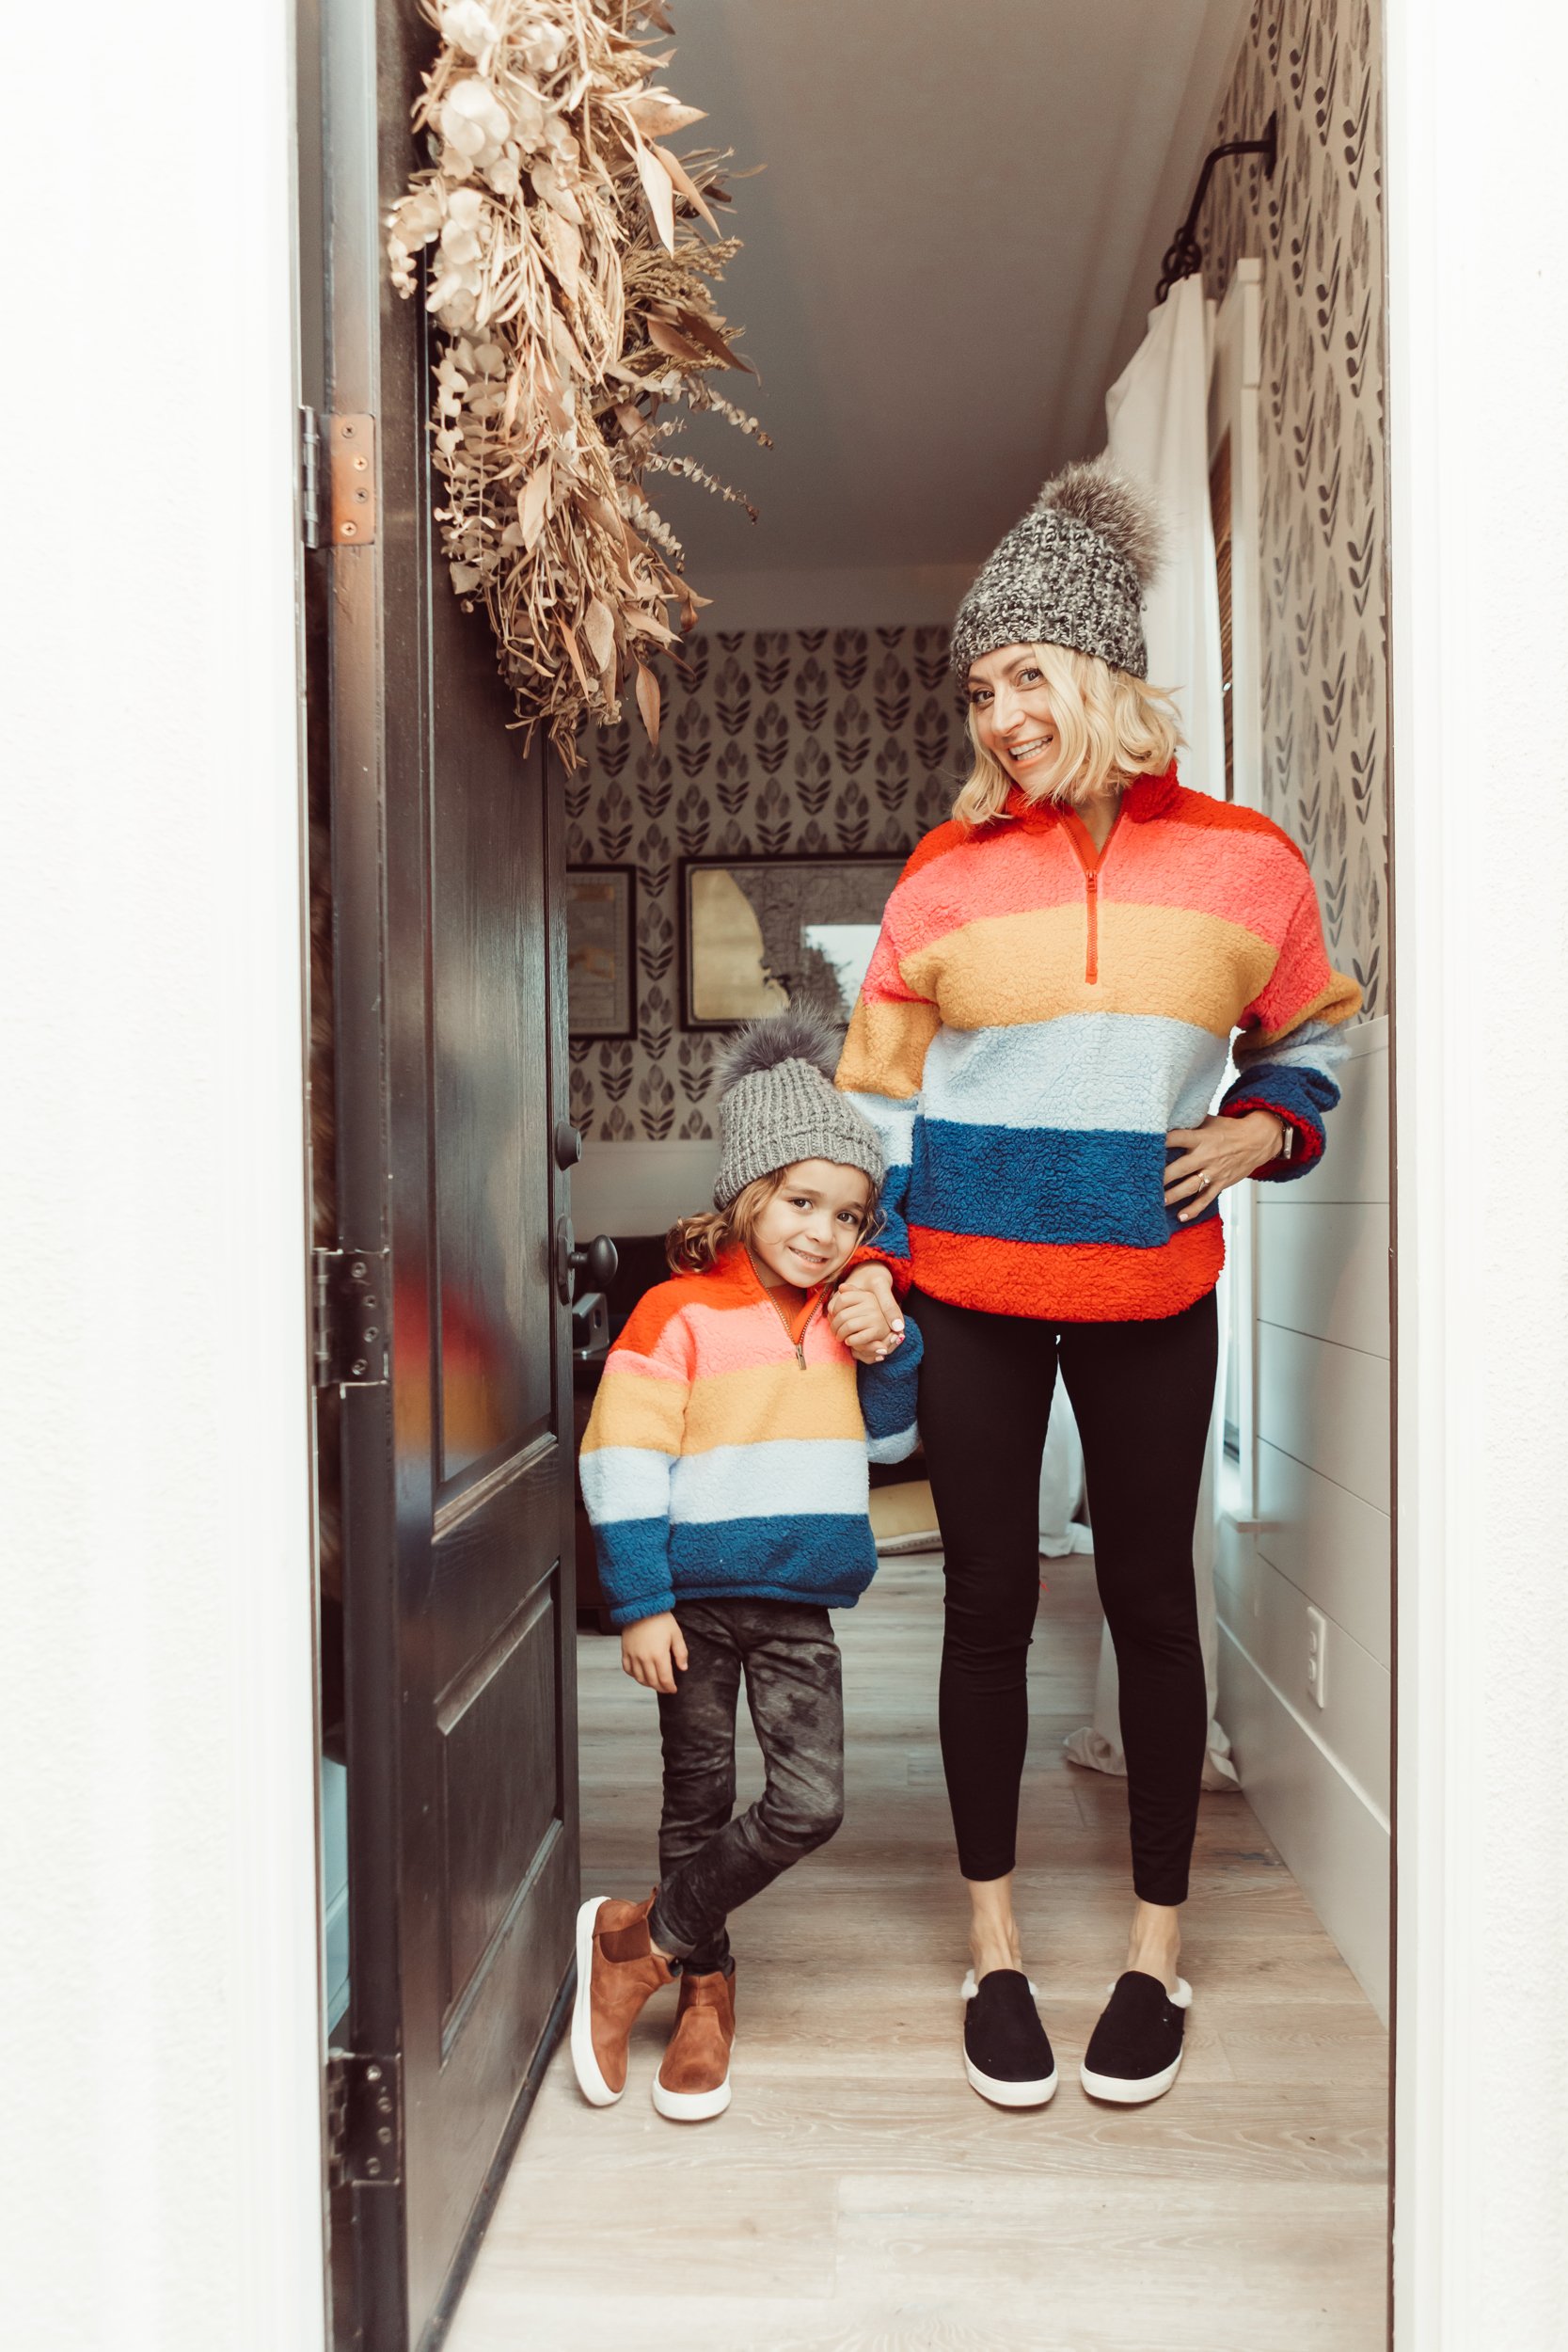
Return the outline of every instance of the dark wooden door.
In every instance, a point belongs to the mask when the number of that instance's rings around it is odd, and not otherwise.
[[[555,763],[514,731],[483,614],[460,611],[433,541],[425,317],[387,285],[379,227],[415,156],[406,123],[427,32],[407,0],[326,0],[325,121],[330,237],[327,457],[363,456],[354,538],[329,544],[332,878],[340,1240],[367,1270],[390,1338],[384,1385],[376,1342],[359,1355],[373,1384],[346,1386],[341,1398],[343,1589],[350,1850],[350,2165],[357,2178],[336,2197],[339,2339],[387,2352],[435,2342],[549,2036],[568,1967],[577,1895],[569,1318],[557,1288],[555,1234],[566,1213],[564,960],[560,918],[564,819]]]

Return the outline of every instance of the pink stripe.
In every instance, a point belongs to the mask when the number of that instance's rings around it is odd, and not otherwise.
[[[793,1343],[774,1306],[764,1299],[752,1306],[717,1311],[696,1303],[686,1311],[694,1343],[696,1378],[793,1360]],[[805,1337],[804,1351],[808,1363],[849,1361],[848,1352],[834,1337],[825,1316],[819,1311],[813,1319]]]
[[[607,1360],[607,1371],[667,1382],[687,1383],[694,1375],[689,1347],[681,1344],[681,1335],[677,1327],[662,1335],[654,1352],[644,1353],[626,1343],[624,1338],[613,1346]]]
[[[900,961],[978,918],[1018,914],[1072,903],[1084,898],[1085,873],[1066,834],[1053,825],[1046,834],[1017,829],[965,843],[900,882],[890,904],[887,927]]]
[[[1307,882],[1299,857],[1285,840],[1258,833],[1173,826],[1145,827],[1125,823],[1118,828],[1103,864],[1101,885],[1102,902],[1118,901],[1210,914],[1242,925],[1277,947],[1282,945]]]

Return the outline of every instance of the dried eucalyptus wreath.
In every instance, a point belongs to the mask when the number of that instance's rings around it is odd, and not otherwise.
[[[420,0],[442,42],[413,114],[436,161],[417,174],[387,221],[392,281],[405,297],[416,290],[415,256],[432,246],[425,300],[441,331],[431,428],[448,503],[436,510],[453,587],[467,608],[483,601],[522,724],[543,720],[569,767],[581,720],[614,722],[627,683],[657,741],[660,693],[648,659],[678,637],[669,609],[689,628],[704,602],[684,580],[681,544],[641,493],[645,474],[679,474],[755,513],[738,494],[667,446],[686,419],[662,407],[714,411],[766,446],[758,421],[720,395],[709,376],[741,368],[711,289],[739,243],[721,235],[712,207],[728,202],[721,155],[709,150],[679,160],[663,142],[701,117],[654,80],[671,58],[650,55],[649,42],[672,29],[661,0]]]

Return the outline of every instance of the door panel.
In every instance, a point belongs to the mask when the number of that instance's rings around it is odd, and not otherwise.
[[[512,1758],[526,1755],[546,1731],[553,1737],[557,1709],[557,1581],[553,1574],[519,1611],[478,1677],[465,1677],[441,1702],[443,1822],[447,1865],[446,2019],[469,1991],[560,1815],[553,1773],[515,1769]]]
[[[521,1343],[518,1335],[548,1321],[551,1178],[544,1008],[546,1002],[546,803],[508,721],[484,624],[458,610],[448,593],[456,632],[438,626],[435,741],[433,983],[437,1047],[435,1079],[436,1136],[464,1136],[463,1149],[438,1149],[436,1175],[441,1310],[441,1501],[474,1467],[513,1450],[553,1424],[551,1359]],[[507,771],[498,804],[486,787],[485,757],[499,752]],[[472,741],[475,709],[483,709],[501,730],[499,745]]]
[[[349,2041],[402,2075],[402,2166],[352,2189],[353,2308],[334,2311],[340,2343],[395,2352],[435,2343],[448,2314],[470,2233],[527,2103],[568,1971],[578,1889],[574,1712],[569,1329],[552,1280],[552,1232],[570,1206],[551,1145],[566,1102],[562,789],[556,765],[515,732],[483,615],[461,612],[434,549],[426,408],[432,357],[421,306],[397,299],[383,269],[380,223],[417,156],[406,124],[431,34],[402,0],[327,0],[326,119],[331,225],[330,406],[374,419],[380,511],[375,542],[322,551],[331,574],[332,806],[341,1240],[387,1254],[390,1383],[342,1393],[344,1578],[353,1967]]]

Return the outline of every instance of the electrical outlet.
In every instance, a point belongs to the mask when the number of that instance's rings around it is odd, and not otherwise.
[[[1326,1707],[1327,1622],[1323,1611],[1309,1605],[1307,1612],[1307,1683],[1309,1695],[1320,1708]]]

